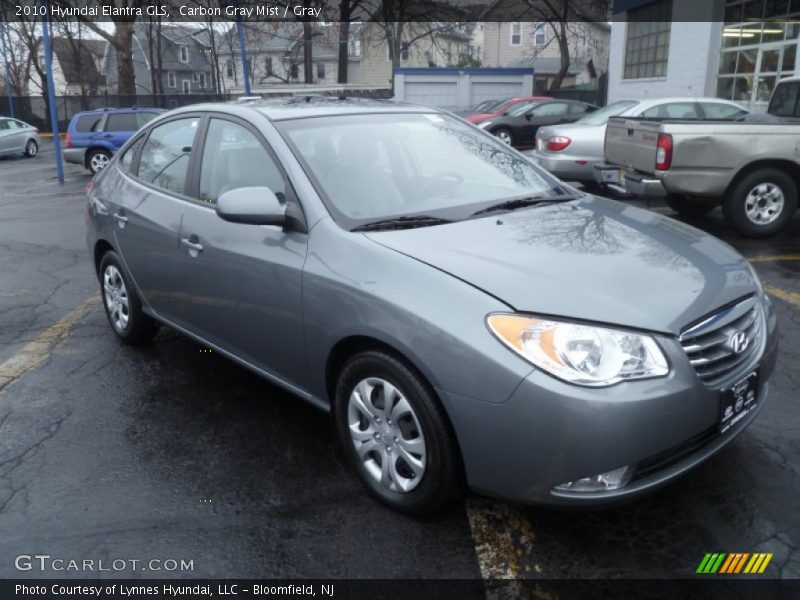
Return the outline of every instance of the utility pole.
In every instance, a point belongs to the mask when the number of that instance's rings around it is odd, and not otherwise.
[[[243,26],[238,10],[237,11],[237,15],[236,22],[238,35],[240,46],[240,55],[243,68],[243,73],[245,89],[245,96],[251,96],[251,92],[247,53],[247,49]],[[238,9],[238,0],[236,0],[236,6]]]
[[[58,126],[57,112],[55,102],[54,85],[52,73],[52,51],[49,33],[49,24],[46,16],[49,11],[45,10],[42,17],[42,36],[44,44],[45,62],[45,67],[50,118],[54,144],[58,181],[63,184],[64,180],[61,149]],[[41,4],[46,7],[46,0]]]
[[[2,48],[5,67],[5,85],[7,93],[9,112],[10,117],[14,118],[15,116],[12,91],[11,86],[11,78],[7,50],[5,31],[5,24],[3,20],[0,20],[0,37],[2,40]]]

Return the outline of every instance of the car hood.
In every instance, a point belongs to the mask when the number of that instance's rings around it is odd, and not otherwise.
[[[464,119],[471,123],[477,123],[492,117],[494,115],[490,113],[470,113]]]
[[[604,198],[587,196],[575,201],[544,205],[438,226],[367,234],[373,241],[446,272],[494,296],[517,311],[588,320],[646,330],[676,334],[688,324],[729,303],[756,291],[756,286],[745,259],[730,246],[701,231],[672,219]],[[452,303],[457,311],[457,299],[441,299]]]

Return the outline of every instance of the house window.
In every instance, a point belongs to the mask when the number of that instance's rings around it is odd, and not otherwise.
[[[234,64],[232,60],[228,60],[226,63],[226,77],[230,79],[234,78]]]
[[[317,63],[316,67],[316,71],[317,79],[320,80],[324,80],[325,78],[325,64],[323,63]]]
[[[511,24],[510,33],[510,46],[521,46],[521,22],[515,22]]]
[[[299,76],[298,71],[298,65],[297,65],[292,64],[290,68],[290,79],[295,80],[297,80]]]
[[[167,76],[167,84],[169,88],[175,88],[176,86],[176,79],[175,72],[173,71],[168,71]]]
[[[353,38],[349,41],[348,48],[348,52],[349,56],[353,56],[355,57],[361,55],[361,43],[360,39]]]
[[[203,89],[206,87],[206,74],[204,73],[200,73],[199,76],[199,87]]]
[[[180,56],[180,61],[184,63],[187,63],[189,59],[189,50],[187,46],[183,45],[182,44],[179,48]]]
[[[264,70],[267,77],[272,76],[273,74],[273,57],[269,56],[264,58]]]
[[[534,45],[537,47],[541,47],[546,45],[546,23],[541,23],[536,26],[534,33]]]
[[[406,61],[410,60],[409,59],[410,52],[409,51],[409,44],[404,42],[401,46],[400,52],[400,56],[401,60]]]
[[[200,74],[196,72],[195,72],[191,75],[193,75],[193,81],[194,83],[198,83],[199,81],[199,76]]]
[[[671,26],[671,0],[660,0],[649,5],[629,11],[626,35],[625,56],[623,78],[628,79],[659,77],[666,77]]]
[[[185,95],[186,94],[190,93],[191,89],[191,82],[187,79],[183,79],[181,83],[182,85],[182,91]]]

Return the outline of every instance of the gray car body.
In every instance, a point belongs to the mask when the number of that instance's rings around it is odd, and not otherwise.
[[[26,146],[30,140],[34,140],[38,146],[41,146],[41,139],[37,129],[34,127],[17,119],[8,119],[0,117],[0,121],[12,120],[24,127],[11,129],[0,129],[0,156],[6,156],[19,155],[25,153]]]
[[[589,195],[571,201],[427,228],[356,233],[343,229],[331,218],[315,187],[272,121],[283,119],[370,112],[433,112],[427,108],[387,104],[343,102],[325,106],[273,107],[199,104],[159,116],[149,127],[177,115],[219,113],[241,118],[256,126],[279,159],[302,205],[303,223],[290,229],[225,222],[208,205],[158,191],[119,170],[117,156],[97,178],[89,196],[88,244],[97,262],[104,249],[114,248],[143,302],[143,311],[328,411],[337,369],[348,356],[366,345],[390,348],[417,367],[436,392],[451,420],[463,458],[468,484],[476,491],[533,503],[566,504],[607,502],[652,489],[694,466],[729,442],[755,417],[756,409],[730,431],[664,470],[615,492],[584,495],[552,492],[555,485],[636,462],[669,449],[716,424],[719,416],[719,390],[761,364],[759,411],[765,400],[777,346],[774,312],[744,260],[733,248],[698,230],[662,216]],[[672,369],[667,377],[620,383],[604,389],[579,388],[544,373],[497,341],[485,323],[488,314],[513,311],[558,316],[651,332],[667,356]],[[766,331],[752,360],[713,388],[701,382],[676,339],[683,328],[723,306],[750,295],[763,307]],[[207,249],[197,257],[179,243],[180,237],[196,234]],[[122,210],[129,219],[125,224],[112,217]]]
[[[556,176],[567,181],[594,182],[593,164],[604,161],[604,147],[607,125],[590,125],[575,123],[543,127],[536,133],[537,147],[526,153],[541,166]],[[736,103],[716,98],[673,97],[648,100],[642,100],[620,113],[620,117],[638,117],[646,110],[673,103],[698,102],[732,106],[747,111]],[[539,140],[546,140],[555,136],[566,136],[572,140],[571,144],[562,151],[554,152],[539,147]]]

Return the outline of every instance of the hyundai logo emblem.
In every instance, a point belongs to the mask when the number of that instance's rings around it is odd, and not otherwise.
[[[740,354],[746,350],[749,344],[749,341],[744,331],[738,331],[731,336],[730,342],[732,350],[736,354]]]

